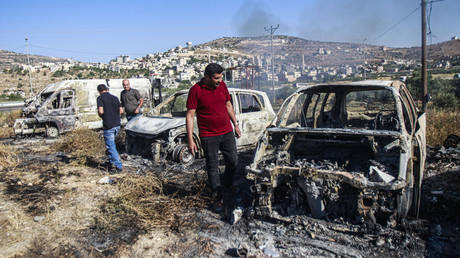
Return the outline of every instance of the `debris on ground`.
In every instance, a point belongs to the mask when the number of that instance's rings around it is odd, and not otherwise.
[[[115,180],[114,179],[109,177],[110,176],[106,176],[102,178],[97,181],[98,184],[114,184],[115,182]]]
[[[379,256],[429,257],[460,256],[457,245],[460,240],[460,223],[456,211],[460,204],[460,181],[459,146],[428,148],[426,171],[423,183],[420,218],[408,217],[405,223],[396,227],[369,223],[352,223],[344,217],[317,219],[307,214],[297,214],[268,219],[255,218],[251,216],[249,183],[242,181],[249,189],[244,188],[243,206],[234,210],[234,224],[223,214],[214,212],[210,207],[210,192],[206,186],[207,177],[203,160],[197,160],[192,166],[185,166],[175,163],[152,164],[150,160],[137,156],[122,154],[125,172],[113,176],[103,165],[104,155],[84,163],[76,162],[72,152],[64,151],[49,151],[48,147],[54,143],[43,139],[22,139],[3,146],[12,151],[4,152],[0,145],[0,243],[0,256],[136,256],[223,257],[279,257],[334,256],[358,257]],[[371,163],[373,176],[385,182],[386,163]],[[341,167],[332,161],[315,162],[315,166]],[[96,183],[102,179],[116,184],[110,186]],[[248,163],[247,157],[240,157],[242,161]],[[7,156],[16,152],[20,155]]]

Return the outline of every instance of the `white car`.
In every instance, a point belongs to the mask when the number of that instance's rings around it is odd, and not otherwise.
[[[125,127],[127,152],[130,154],[138,154],[146,156],[152,156],[154,161],[158,162],[167,159],[173,160],[185,164],[189,164],[193,162],[195,158],[188,150],[187,145],[187,139],[185,123],[186,105],[188,90],[184,90],[175,93],[157,106],[150,113],[138,117],[130,121]],[[252,90],[229,88],[232,103],[235,110],[235,114],[241,131],[241,137],[236,140],[238,150],[242,150],[255,147],[259,139],[262,135],[266,127],[272,122],[276,116],[265,92]],[[194,137],[199,150],[197,157],[203,157],[203,154],[198,133],[196,120],[195,122]]]

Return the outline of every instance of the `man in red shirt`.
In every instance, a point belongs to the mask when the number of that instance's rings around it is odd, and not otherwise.
[[[225,83],[222,80],[222,75],[223,69],[219,64],[211,63],[205,68],[204,77],[189,90],[187,104],[186,125],[188,137],[188,146],[190,151],[194,156],[198,149],[193,137],[194,117],[196,113],[199,131],[199,135],[201,143],[205,156],[209,183],[212,189],[215,201],[221,202],[224,192],[229,192],[232,186],[233,178],[237,168],[238,160],[235,136],[240,137],[241,133],[236,119],[234,110],[231,102],[231,98]],[[218,169],[218,152],[220,149],[225,161],[225,169],[222,186]],[[234,132],[231,124],[230,121],[234,124]]]

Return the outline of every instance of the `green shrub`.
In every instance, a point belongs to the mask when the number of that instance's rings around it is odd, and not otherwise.
[[[434,106],[440,108],[450,108],[448,109],[455,108],[457,105],[457,100],[456,96],[452,93],[446,92],[441,92],[439,93],[433,97],[432,101]]]

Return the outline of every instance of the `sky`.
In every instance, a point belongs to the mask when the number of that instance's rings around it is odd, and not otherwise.
[[[274,35],[286,35],[321,41],[365,43],[393,47],[404,47],[421,46],[421,17],[420,0],[229,0],[225,1],[195,0],[158,1],[138,0],[123,1],[119,0],[0,0],[0,49],[22,53],[26,53],[26,37],[31,54],[70,58],[87,62],[107,62],[119,55],[128,55],[134,58],[151,53],[163,52],[189,41],[195,45],[223,37],[250,36],[259,36],[268,35],[264,28],[280,24]],[[453,36],[460,36],[460,0],[436,0],[427,7],[430,34],[427,38],[428,43],[435,43],[449,40]]]

